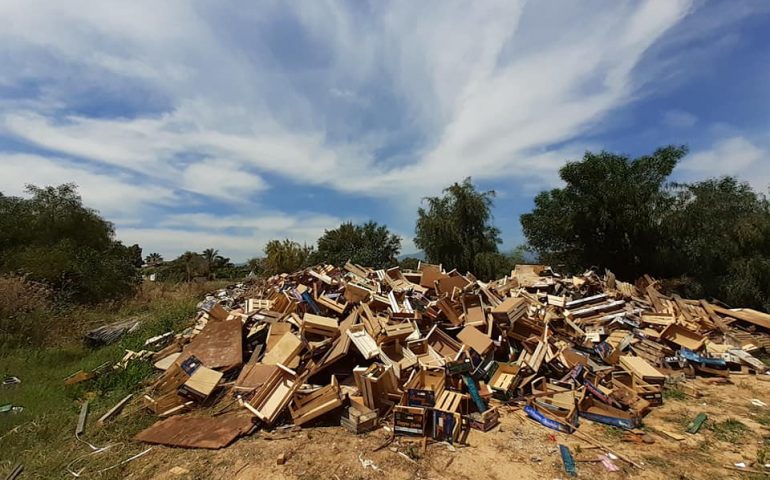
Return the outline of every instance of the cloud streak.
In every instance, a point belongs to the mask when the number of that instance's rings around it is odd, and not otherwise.
[[[142,219],[141,224],[120,226],[120,237],[155,250],[220,246],[244,256],[272,237],[291,236],[308,241],[343,218],[370,216],[349,207],[358,199],[372,198],[391,204],[399,219],[416,208],[420,198],[464,177],[530,189],[556,185],[556,169],[588,144],[580,137],[598,130],[609,114],[638,98],[641,74],[637,70],[647,52],[696,9],[691,1],[599,2],[595,5],[509,1],[459,2],[245,2],[216,7],[194,2],[66,3],[4,1],[0,8],[0,60],[9,66],[0,70],[0,92],[10,105],[0,116],[0,142],[5,138],[35,151],[30,172],[20,168],[23,158],[11,153],[1,158],[14,172],[0,186],[14,193],[24,183],[78,181],[84,196],[107,213]],[[334,205],[318,202],[296,214],[271,200],[286,186],[305,190],[326,189],[338,198]],[[685,119],[672,113],[668,121],[682,123]],[[210,201],[219,205],[216,213],[206,206]],[[395,228],[408,231],[404,219]],[[266,212],[248,211],[253,204]]]

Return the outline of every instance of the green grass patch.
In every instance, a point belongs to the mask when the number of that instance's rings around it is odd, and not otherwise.
[[[766,407],[759,407],[751,406],[750,410],[753,419],[758,423],[765,426],[770,426],[770,410]]]
[[[604,431],[604,436],[610,439],[618,441],[624,436],[625,432],[624,430],[619,428],[607,425],[603,425]]]
[[[115,362],[122,358],[126,350],[140,351],[147,338],[169,331],[179,331],[189,324],[195,312],[195,306],[201,297],[199,291],[189,289],[182,293],[164,294],[151,299],[137,299],[118,306],[78,309],[76,318],[61,319],[72,323],[73,337],[78,337],[85,327],[91,328],[131,317],[142,318],[141,327],[114,344],[95,349],[84,346],[79,340],[62,341],[46,348],[15,348],[0,350],[0,374],[20,377],[22,384],[0,388],[0,404],[11,403],[25,407],[20,414],[0,414],[0,477],[10,472],[16,462],[25,465],[24,475],[33,478],[61,478],[65,476],[65,467],[71,460],[90,451],[89,447],[75,439],[74,432],[82,400],[88,399],[90,404],[86,439],[97,446],[118,442],[125,443],[122,447],[89,460],[88,468],[109,466],[146,448],[130,441],[131,436],[158,419],[136,408],[127,408],[116,421],[102,427],[96,426],[96,420],[127,394],[140,390],[146,380],[154,375],[154,369],[149,362],[131,362],[126,369],[110,370],[93,380],[67,387],[62,383],[65,377],[80,370],[91,370],[106,362]],[[99,478],[122,478],[120,467]],[[66,332],[68,325],[59,325]]]
[[[719,440],[730,443],[736,443],[742,439],[745,434],[749,432],[749,428],[744,424],[738,420],[733,418],[728,419],[720,422],[711,422],[707,423],[707,428],[712,431],[715,437]]]
[[[664,400],[686,400],[687,397],[683,390],[676,388],[671,388],[663,391],[663,396]]]

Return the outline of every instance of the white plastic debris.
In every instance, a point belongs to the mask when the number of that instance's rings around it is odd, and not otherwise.
[[[370,468],[376,471],[380,471],[380,469],[373,461],[368,459],[364,459],[360,453],[358,458],[364,469]]]

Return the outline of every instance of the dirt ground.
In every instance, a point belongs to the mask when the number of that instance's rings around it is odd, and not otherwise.
[[[419,442],[397,439],[387,447],[373,451],[390,437],[385,428],[356,436],[337,426],[260,431],[220,451],[174,449],[155,446],[151,452],[123,467],[121,477],[162,480],[203,479],[426,479],[467,479],[480,480],[569,478],[562,468],[558,444],[568,444],[577,461],[578,478],[605,479],[689,479],[770,478],[767,474],[738,472],[724,468],[742,462],[757,470],[770,461],[770,407],[752,406],[752,398],[770,404],[770,384],[748,376],[734,376],[730,385],[711,385],[700,379],[692,382],[701,388],[701,398],[668,399],[663,406],[655,409],[643,420],[654,444],[623,442],[623,431],[582,420],[580,430],[611,447],[614,452],[628,456],[642,468],[636,468],[616,459],[620,472],[609,473],[595,458],[602,452],[576,436],[558,433],[541,426],[514,409],[503,410],[500,425],[485,433],[473,430],[468,438],[467,446],[432,443],[424,451]],[[708,420],[696,435],[684,433],[685,425],[700,412],[707,413]],[[677,442],[653,433],[651,426],[682,434],[687,439]],[[279,454],[285,455],[285,464],[278,465]]]

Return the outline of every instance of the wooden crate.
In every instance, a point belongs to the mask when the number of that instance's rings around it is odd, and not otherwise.
[[[499,424],[499,412],[497,407],[491,407],[483,412],[474,412],[469,415],[470,419],[470,427],[485,432],[490,430]]]
[[[377,427],[378,416],[377,411],[368,409],[364,407],[356,406],[351,405],[340,418],[340,424],[349,431],[356,434],[364,433],[372,430]]]
[[[518,364],[512,363],[504,363],[498,362],[496,367],[491,375],[488,385],[492,392],[493,397],[503,400],[507,400],[513,397],[516,389],[520,381],[520,374],[521,368]]]
[[[295,394],[289,406],[290,412],[295,425],[302,425],[327,413],[343,405],[340,390],[336,377],[332,376],[330,384],[306,395],[301,395]]]
[[[263,386],[259,388],[249,402],[244,402],[244,406],[263,422],[269,426],[272,425],[291,400],[294,393],[302,384],[305,378],[304,376],[298,376],[293,372],[284,366],[279,364],[274,372]]]
[[[423,408],[397,405],[393,408],[394,418],[394,431],[396,435],[421,436],[425,436],[429,411]]]

